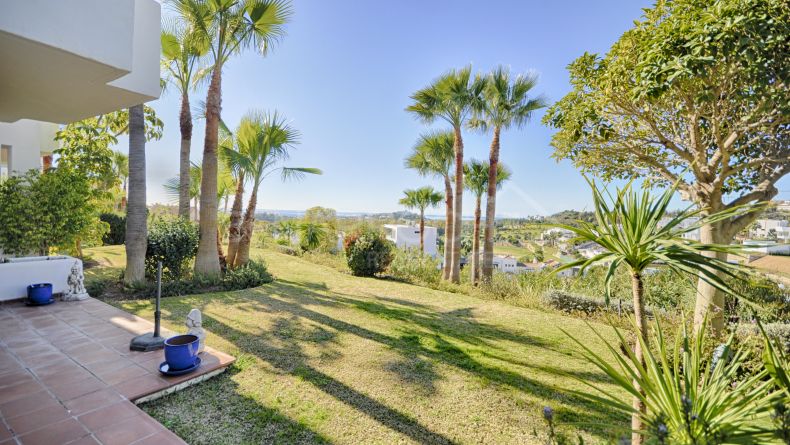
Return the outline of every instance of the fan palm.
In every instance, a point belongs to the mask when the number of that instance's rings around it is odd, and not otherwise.
[[[481,203],[483,194],[485,194],[488,188],[489,174],[489,164],[481,161],[472,160],[465,165],[465,182],[466,188],[475,196],[474,224],[473,228],[472,251],[471,250],[472,260],[471,279],[473,284],[477,284],[480,279],[480,236],[481,214]],[[511,173],[501,162],[497,167],[496,187],[501,188],[502,183],[510,178]]]
[[[290,150],[294,148],[299,139],[299,132],[295,129],[277,112],[265,113],[251,110],[242,119],[235,134],[235,143],[238,150],[224,148],[222,156],[227,156],[229,162],[241,171],[252,186],[251,193],[242,223],[239,244],[234,260],[229,266],[237,267],[246,263],[249,258],[249,250],[253,231],[258,189],[262,181],[272,173],[279,172],[284,180],[292,178],[300,179],[306,174],[322,174],[321,170],[315,168],[299,167],[287,167],[279,165],[288,159]]]
[[[430,185],[416,189],[408,189],[404,191],[404,197],[398,202],[410,209],[419,209],[420,252],[424,253],[424,219],[425,208],[434,207],[440,203],[444,197],[441,192],[435,191]]]
[[[278,223],[276,230],[278,237],[283,236],[290,242],[297,229],[297,225],[295,221],[291,220],[283,220]]]
[[[190,200],[194,202],[194,218],[196,222],[198,219],[198,206],[200,195],[200,185],[202,177],[202,169],[200,165],[192,162],[190,166],[189,174],[190,178],[190,187],[188,196]],[[180,182],[180,176],[167,179],[163,186],[171,202],[178,203],[180,198],[180,190],[181,180]]]
[[[405,160],[405,166],[416,170],[422,176],[436,176],[442,178],[445,190],[444,194],[446,206],[445,213],[445,239],[449,240],[453,233],[453,192],[451,171],[454,160],[454,153],[453,149],[454,137],[452,131],[434,131],[421,134],[411,153]],[[449,242],[444,242],[444,251],[443,279],[449,279],[451,264],[451,251],[449,247]]]
[[[210,71],[210,67],[205,66],[206,56],[208,49],[208,41],[202,38],[196,27],[182,17],[177,17],[164,25],[161,34],[161,45],[162,51],[160,63],[164,81],[177,89],[181,96],[181,105],[179,117],[179,122],[181,139],[180,148],[178,213],[180,217],[188,219],[190,206],[190,155],[193,126],[190,105],[189,93],[203,80]]]
[[[172,0],[172,4],[179,16],[195,30],[197,39],[208,44],[208,57],[212,67],[211,76],[206,99],[206,124],[202,166],[204,174],[201,189],[200,242],[195,264],[195,272],[206,275],[217,275],[220,271],[219,258],[213,241],[217,228],[217,183],[219,128],[221,104],[221,91],[222,69],[230,57],[252,47],[265,55],[284,34],[284,25],[292,15],[291,3],[287,0]]]
[[[483,265],[483,280],[491,280],[493,268],[493,249],[495,225],[496,186],[493,182],[498,173],[498,169],[500,146],[500,132],[512,127],[521,128],[529,121],[534,111],[547,106],[545,99],[541,97],[531,98],[529,94],[537,82],[537,77],[531,74],[525,75],[519,75],[513,78],[507,69],[499,66],[487,76],[482,95],[484,99],[481,107],[475,118],[470,121],[470,126],[484,131],[490,128],[493,133],[489,157],[489,179],[486,203],[486,223],[484,232]]]
[[[703,216],[703,211],[687,208],[670,217],[664,217],[677,186],[669,188],[659,196],[653,196],[648,189],[640,194],[633,190],[631,182],[607,199],[597,185],[588,179],[593,192],[595,218],[593,222],[578,221],[577,226],[559,225],[577,234],[578,238],[596,243],[603,247],[604,251],[590,258],[585,258],[561,265],[555,272],[577,267],[582,271],[594,265],[607,265],[608,269],[605,279],[608,301],[613,277],[620,266],[625,266],[631,275],[634,316],[637,333],[644,341],[637,341],[634,348],[634,358],[644,366],[644,351],[648,337],[643,298],[643,273],[649,266],[658,263],[676,273],[700,277],[719,289],[732,294],[731,289],[721,277],[735,277],[741,269],[722,260],[705,256],[706,252],[734,253],[740,251],[734,246],[702,243],[683,237],[704,225],[718,222],[751,210],[743,207]],[[638,444],[642,439],[638,432],[643,429],[642,421],[645,411],[644,397],[634,396],[634,415],[632,419],[633,443]]]
[[[326,238],[327,236],[327,229],[324,224],[307,221],[303,221],[299,226],[300,247],[305,251],[311,251],[317,249]]]
[[[463,181],[463,152],[464,148],[461,129],[476,110],[480,109],[482,102],[481,94],[485,83],[479,77],[471,75],[471,67],[468,66],[457,70],[453,70],[443,75],[426,87],[414,93],[411,97],[413,104],[407,107],[407,111],[412,113],[425,123],[431,123],[439,119],[444,120],[452,126],[454,139],[454,157],[455,169],[454,174],[455,184],[453,206],[453,234],[446,239],[450,242],[451,257],[450,280],[455,283],[460,282],[461,234],[462,223],[463,197],[464,186]]]
[[[119,205],[119,210],[123,211],[126,207],[129,170],[129,160],[126,154],[119,152],[113,151],[112,157],[113,159],[113,169],[116,176],[121,180],[121,197]]]

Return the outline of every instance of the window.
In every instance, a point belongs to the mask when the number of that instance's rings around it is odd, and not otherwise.
[[[7,145],[0,145],[0,179],[6,178],[9,176],[11,169],[11,147]]]

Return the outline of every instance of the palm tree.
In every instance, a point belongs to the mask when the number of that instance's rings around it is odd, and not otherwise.
[[[561,265],[554,273],[579,266],[582,272],[593,265],[607,265],[608,269],[605,279],[608,299],[612,280],[616,271],[621,265],[627,268],[631,276],[635,325],[638,335],[645,342],[635,342],[634,356],[644,370],[645,362],[643,348],[647,348],[647,327],[644,310],[643,279],[645,269],[658,262],[673,272],[701,278],[718,289],[732,293],[730,288],[721,277],[736,277],[739,268],[725,261],[705,256],[706,252],[734,253],[738,251],[737,247],[714,244],[705,244],[683,237],[706,224],[711,224],[739,215],[745,208],[738,208],[703,217],[703,211],[690,208],[679,212],[676,216],[666,217],[666,212],[677,186],[669,188],[659,197],[653,197],[648,189],[639,194],[633,190],[630,183],[607,200],[603,192],[589,179],[593,194],[595,221],[591,222],[577,221],[578,226],[560,225],[576,234],[578,238],[600,244],[606,251],[590,258],[585,258]],[[645,412],[643,391],[641,397],[635,395],[633,405],[635,413],[632,417],[632,443],[641,444],[642,419]],[[639,388],[635,380],[634,385]]]
[[[484,233],[483,264],[482,268],[484,281],[491,279],[493,268],[493,250],[495,225],[496,185],[493,181],[497,174],[498,170],[501,131],[512,127],[521,128],[529,121],[534,111],[547,106],[545,99],[541,97],[530,98],[529,94],[537,82],[537,78],[534,74],[518,75],[513,79],[508,69],[499,66],[487,76],[483,92],[484,102],[478,114],[470,121],[470,126],[483,130],[492,129],[493,136],[490,148],[489,161],[489,179],[486,206],[486,223]]]
[[[416,170],[422,176],[437,176],[442,178],[445,190],[444,194],[446,206],[445,221],[445,232],[443,278],[447,280],[450,276],[451,260],[451,251],[449,247],[449,240],[453,233],[453,193],[451,169],[454,161],[454,137],[452,131],[433,131],[421,134],[413,148],[413,152],[405,159],[405,166]]]
[[[177,18],[165,26],[161,33],[161,44],[162,52],[160,64],[166,84],[173,85],[181,95],[181,105],[179,117],[180,132],[181,136],[180,153],[178,209],[179,216],[185,219],[189,219],[190,201],[190,155],[193,126],[190,105],[189,93],[210,71],[210,67],[204,67],[205,57],[208,50],[208,43],[190,22],[181,18]]]
[[[288,240],[290,244],[292,237],[296,232],[297,226],[296,221],[290,220],[281,220],[278,224],[276,231],[277,231],[278,236],[285,236]]]
[[[126,207],[129,169],[129,160],[126,154],[119,152],[113,151],[112,159],[113,161],[113,168],[117,177],[121,180],[121,191],[122,193],[119,205],[119,210],[123,211]]]
[[[198,221],[198,204],[200,196],[200,185],[202,177],[202,169],[200,165],[192,162],[189,170],[190,182],[190,187],[188,196],[190,200],[194,202],[194,220]],[[171,201],[177,203],[180,198],[180,176],[167,179],[163,186],[167,194]]]
[[[472,192],[475,197],[474,226],[473,231],[471,279],[473,284],[478,284],[480,277],[480,239],[481,205],[482,197],[488,189],[489,173],[489,164],[481,161],[472,160],[465,165],[465,184],[467,189]],[[497,167],[496,187],[501,188],[502,183],[510,178],[511,173],[501,162]]]
[[[451,251],[451,259],[450,280],[455,283],[460,283],[461,234],[463,203],[463,142],[461,129],[473,113],[482,106],[481,94],[485,83],[478,76],[472,77],[470,66],[456,70],[453,70],[441,76],[428,86],[414,93],[411,98],[414,102],[406,110],[414,114],[425,123],[431,123],[438,119],[444,120],[452,126],[454,139],[455,183],[453,206],[453,232],[449,238]]]
[[[442,193],[434,190],[430,185],[416,189],[408,189],[404,191],[404,197],[398,202],[410,209],[419,209],[420,252],[424,253],[424,219],[425,208],[434,207],[440,203],[444,197]]]
[[[291,3],[287,0],[171,0],[177,12],[194,30],[198,39],[207,44],[212,71],[206,99],[206,126],[202,165],[204,175],[201,183],[200,230],[200,241],[195,264],[195,272],[205,275],[216,275],[220,273],[220,264],[214,240],[217,229],[217,183],[219,128],[221,105],[221,93],[222,69],[230,57],[252,47],[265,55],[284,34],[284,25],[292,15]]]
[[[300,246],[304,251],[311,251],[317,249],[326,238],[327,236],[327,229],[325,225],[320,223],[305,221],[299,224]]]
[[[299,179],[305,174],[322,174],[321,170],[314,168],[280,166],[280,163],[288,159],[290,150],[298,143],[299,134],[279,113],[264,113],[257,111],[250,111],[242,118],[235,135],[238,151],[225,148],[223,152],[231,164],[237,166],[251,183],[252,187],[251,193],[242,223],[239,244],[233,263],[228,266],[237,267],[248,262],[250,244],[253,231],[258,189],[262,181],[272,173],[280,172],[283,180],[291,178]]]
[[[125,283],[132,284],[142,282],[145,277],[145,268],[144,264],[147,245],[147,222],[146,193],[145,154],[145,143],[146,139],[143,104],[129,108],[129,195],[127,209],[125,250],[126,248],[127,264],[124,279]]]

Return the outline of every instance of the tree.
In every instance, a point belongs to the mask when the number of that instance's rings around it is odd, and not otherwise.
[[[453,201],[453,232],[447,237],[450,244],[451,256],[450,280],[455,283],[460,283],[460,249],[463,203],[463,142],[461,129],[476,110],[480,109],[482,103],[481,94],[485,82],[477,76],[473,77],[470,66],[456,70],[452,70],[435,80],[428,86],[414,93],[411,97],[414,103],[405,109],[424,122],[429,124],[438,119],[445,121],[453,127],[453,134],[455,195]]]
[[[606,55],[584,54],[568,66],[573,90],[548,110],[543,123],[558,129],[552,140],[556,159],[571,159],[581,170],[610,178],[646,178],[648,182],[677,183],[681,197],[694,203],[708,215],[747,203],[770,200],[778,193],[775,184],[790,168],[790,97],[787,93],[790,65],[790,11],[785,0],[757,0],[750,2],[735,0],[678,0],[657,2],[632,29],[623,34]],[[723,331],[723,294],[700,278],[695,313],[695,328],[709,315],[713,332]],[[757,217],[752,213],[701,227],[701,239],[707,243],[727,244]]]
[[[124,153],[113,151],[112,155],[113,167],[115,174],[121,182],[121,197],[119,205],[119,210],[125,210],[127,198],[127,192],[129,168],[128,156]]]
[[[181,18],[194,29],[196,38],[208,46],[208,57],[212,67],[211,76],[206,99],[206,126],[202,164],[203,174],[200,197],[200,242],[195,264],[195,272],[206,275],[216,275],[220,273],[220,264],[215,241],[217,229],[217,183],[219,128],[220,118],[222,69],[231,56],[251,47],[265,55],[284,34],[284,25],[292,15],[291,3],[287,0],[172,0],[174,7]]]
[[[738,251],[732,246],[699,242],[683,237],[706,224],[712,224],[743,214],[743,209],[729,210],[710,215],[703,215],[703,211],[689,208],[663,221],[677,186],[668,188],[660,196],[653,196],[647,188],[640,194],[633,190],[630,183],[612,196],[598,188],[592,181],[588,180],[592,189],[595,222],[578,221],[576,226],[560,225],[571,231],[580,239],[595,242],[606,250],[590,258],[584,258],[562,265],[554,273],[577,267],[583,272],[588,268],[597,265],[605,265],[608,269],[605,279],[607,304],[611,290],[611,284],[620,265],[626,267],[631,277],[635,326],[638,337],[644,340],[635,342],[634,356],[644,369],[644,350],[647,346],[648,333],[644,307],[644,285],[643,280],[645,269],[656,263],[660,263],[673,272],[683,275],[698,275],[715,288],[731,292],[721,276],[737,278],[737,267],[715,257],[706,257],[706,252],[732,253]],[[640,393],[633,398],[634,414],[632,418],[632,444],[641,444],[645,408],[644,395],[635,378],[634,385]]]
[[[288,123],[283,116],[276,112],[268,113],[257,111],[250,111],[242,119],[235,133],[237,150],[225,149],[223,153],[236,168],[244,174],[245,178],[251,182],[252,189],[241,227],[241,235],[238,248],[233,263],[228,266],[239,267],[249,260],[249,251],[254,225],[258,189],[262,181],[272,173],[279,172],[283,180],[292,179],[300,179],[306,174],[322,174],[321,170],[314,168],[281,166],[289,157],[289,152],[298,144],[299,132]]]
[[[208,42],[189,21],[178,17],[161,31],[161,67],[165,81],[176,88],[181,96],[181,106],[179,116],[179,123],[181,139],[180,147],[178,216],[189,220],[190,200],[190,155],[193,126],[190,105],[189,92],[195,89],[196,85],[203,80],[210,71],[210,67],[205,66],[205,59],[208,49]]]
[[[420,252],[424,254],[424,218],[425,208],[434,207],[440,203],[444,197],[441,192],[435,191],[430,185],[416,189],[408,189],[404,191],[404,197],[398,202],[410,209],[419,209]]]
[[[481,213],[481,203],[483,194],[489,190],[488,184],[489,180],[489,163],[472,160],[465,165],[465,183],[467,190],[471,191],[475,199],[474,222],[472,241],[472,260],[471,279],[473,284],[477,284],[480,279],[480,235]],[[495,190],[501,187],[502,183],[510,178],[511,172],[500,162],[497,166],[497,170]]]
[[[451,266],[451,253],[449,240],[453,233],[453,195],[452,177],[451,170],[454,160],[454,137],[452,131],[435,131],[421,134],[411,153],[405,160],[405,167],[415,169],[421,176],[436,176],[442,178],[445,190],[444,194],[446,206],[445,223],[445,234],[444,253],[443,276],[445,280],[449,279]]]
[[[202,170],[200,165],[192,162],[190,168],[190,182],[189,199],[194,202],[194,220],[198,221],[198,204],[200,193],[200,186],[202,175]],[[163,186],[171,201],[177,203],[180,198],[180,176],[179,176],[168,179]]]
[[[325,224],[312,221],[304,221],[299,224],[300,246],[303,251],[312,251],[318,248],[327,236],[327,228]]]
[[[145,278],[145,257],[147,242],[147,218],[146,195],[145,127],[143,105],[137,105],[129,108],[129,192],[126,223],[126,238],[125,245],[127,260],[126,270],[124,274],[124,281],[129,284],[142,282]]]
[[[296,222],[292,220],[281,220],[278,224],[276,229],[278,240],[282,236],[286,238],[290,244],[292,237],[296,232],[297,228]]]
[[[470,121],[470,126],[485,131],[491,128],[493,135],[490,147],[489,162],[489,175],[486,205],[486,222],[484,234],[483,263],[483,280],[490,281],[493,271],[493,249],[495,229],[495,214],[497,184],[493,183],[499,173],[500,137],[502,131],[512,127],[521,128],[528,123],[532,116],[533,112],[546,106],[546,101],[543,97],[530,98],[530,92],[537,83],[537,76],[533,74],[519,75],[513,78],[508,69],[501,66],[495,69],[487,76],[483,96],[482,108],[475,118]]]

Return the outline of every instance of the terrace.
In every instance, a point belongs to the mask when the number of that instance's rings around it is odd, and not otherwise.
[[[201,355],[202,365],[194,372],[180,377],[164,377],[158,371],[158,366],[164,359],[162,351],[136,352],[129,350],[129,341],[135,335],[153,330],[150,322],[94,299],[78,302],[60,302],[51,306],[29,307],[20,302],[0,304],[0,444],[156,444],[161,445],[186,443],[138,408],[136,404],[151,400],[184,388],[221,373],[234,361],[233,357],[208,347]],[[171,332],[163,331],[167,337]]]

